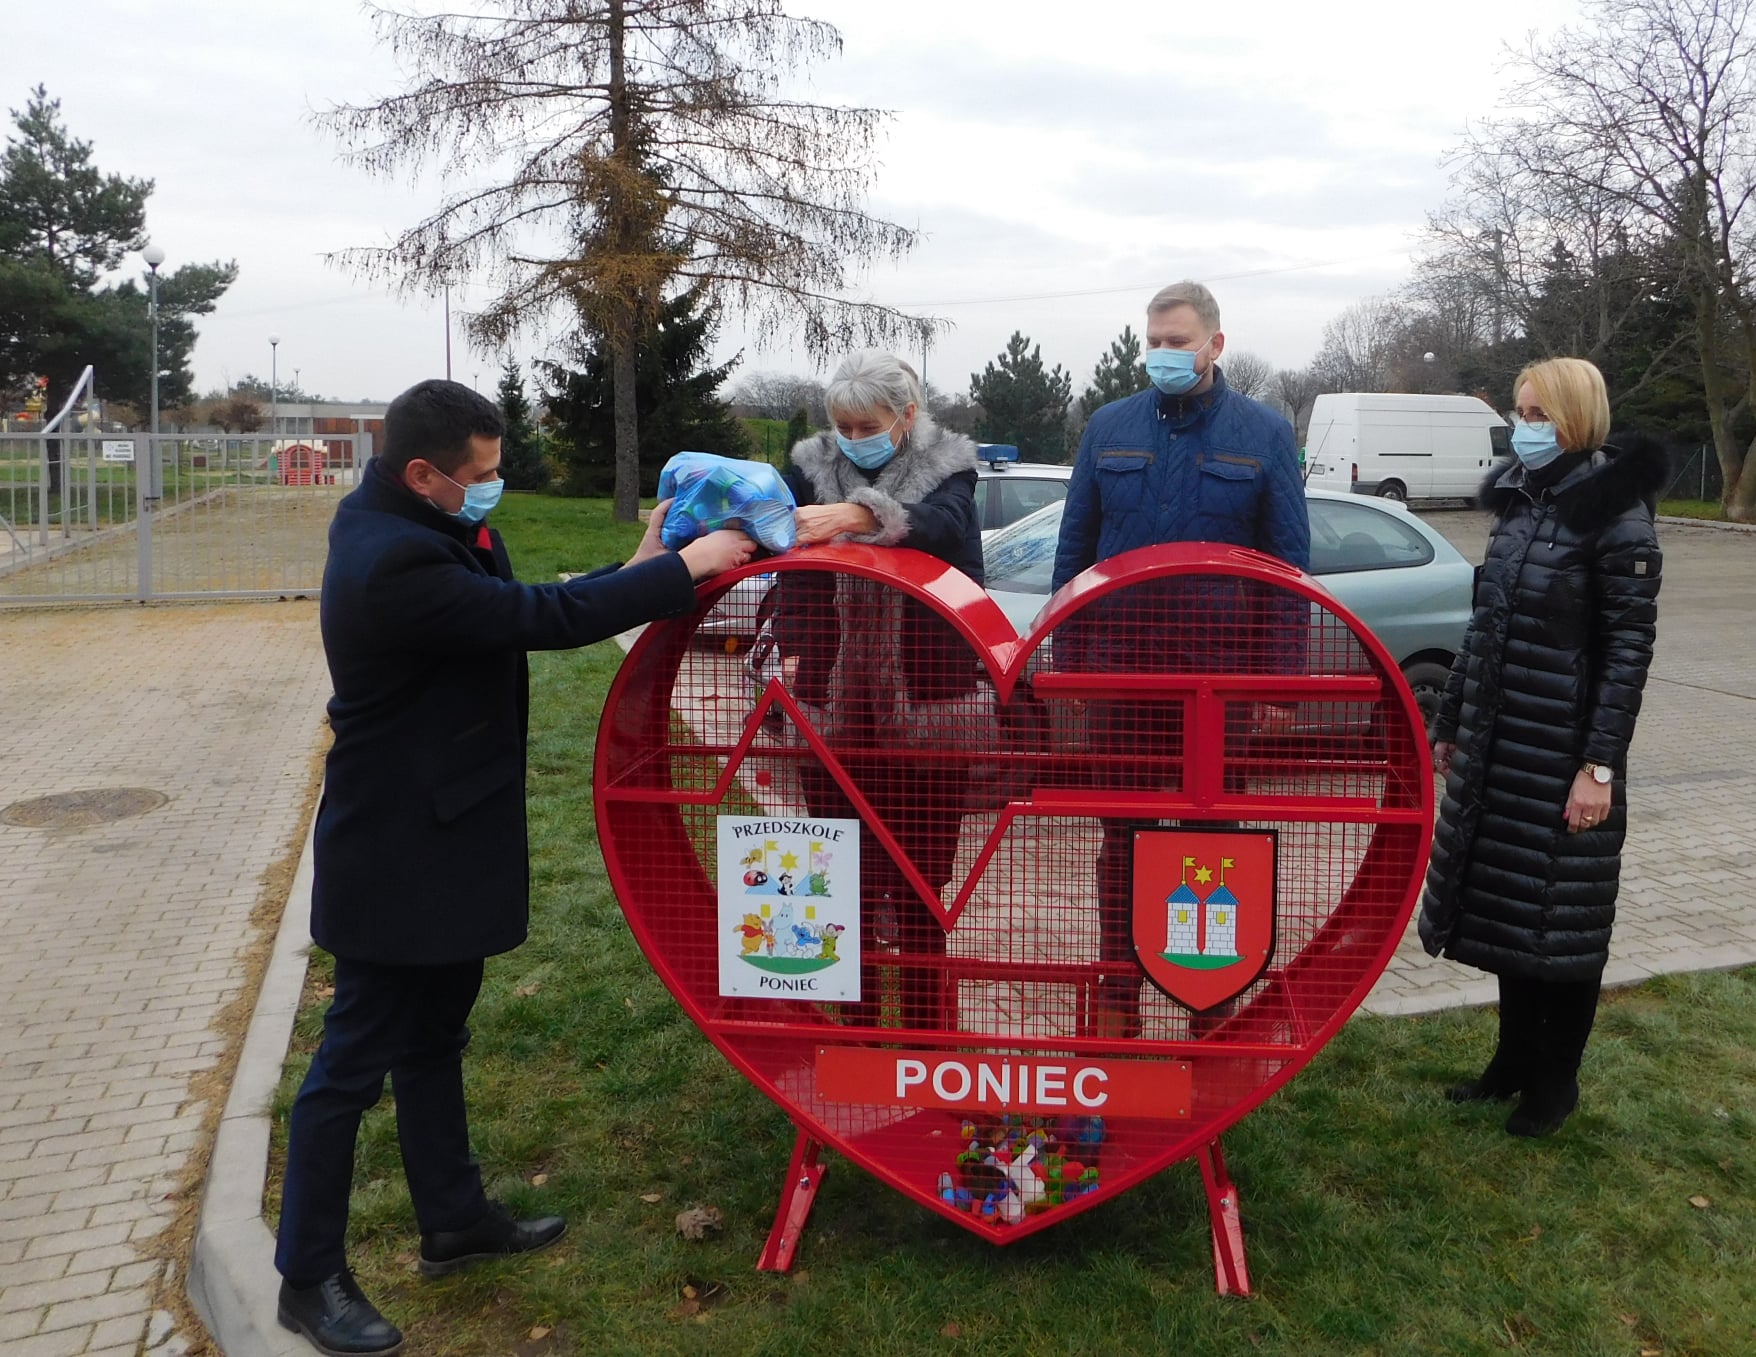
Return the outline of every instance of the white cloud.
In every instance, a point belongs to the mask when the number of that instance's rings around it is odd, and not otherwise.
[[[1325,319],[1353,299],[1397,284],[1424,214],[1445,192],[1439,158],[1494,102],[1502,40],[1570,17],[1568,0],[1481,0],[1466,12],[1377,0],[1337,7],[1264,0],[1249,6],[993,2],[794,0],[790,8],[838,24],[845,39],[844,59],[803,74],[813,98],[895,109],[872,207],[926,233],[917,253],[862,280],[866,293],[889,302],[938,303],[957,327],[928,359],[934,380],[959,387],[1020,328],[1083,381],[1096,357],[1159,283],[1186,274],[1215,280],[1232,342],[1290,365],[1310,357]],[[156,179],[149,220],[153,236],[179,261],[236,257],[241,279],[203,328],[195,362],[200,385],[268,367],[267,334],[281,333],[280,363],[307,387],[347,397],[387,395],[444,367],[444,336],[436,303],[399,299],[324,265],[325,252],[386,241],[436,199],[436,189],[375,181],[343,163],[310,116],[316,107],[388,93],[399,79],[396,64],[352,4],[229,0],[74,0],[8,15],[12,107],[41,79],[104,169]],[[454,374],[492,385],[494,361],[466,354],[455,342]],[[803,356],[785,351],[747,354],[747,367],[803,367]],[[722,351],[743,345],[735,317],[726,318]]]

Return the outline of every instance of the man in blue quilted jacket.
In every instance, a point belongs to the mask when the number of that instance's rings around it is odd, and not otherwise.
[[[1101,408],[1092,416],[1079,448],[1062,521],[1053,578],[1056,590],[1093,564],[1131,550],[1161,543],[1208,542],[1251,548],[1308,569],[1310,531],[1292,427],[1277,411],[1228,389],[1219,361],[1225,345],[1217,302],[1205,285],[1187,280],[1162,288],[1147,305],[1145,366],[1151,387]],[[1200,577],[1123,590],[1057,631],[1055,668],[1118,669],[1136,673],[1214,670],[1271,674],[1304,667],[1305,606],[1264,591]],[[1131,924],[1133,834],[1153,821],[1106,818],[1097,868],[1103,978],[1092,1020],[1095,1035],[1134,1036],[1141,1030]],[[1181,704],[1133,701],[1092,704],[1088,722],[1093,755],[1124,785],[1148,791],[1189,784],[1181,767],[1184,751]],[[1286,714],[1271,707],[1254,712],[1255,725],[1273,728]],[[1227,720],[1227,746],[1252,723],[1232,716]]]

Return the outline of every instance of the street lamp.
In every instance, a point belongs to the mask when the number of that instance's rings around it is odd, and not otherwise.
[[[152,362],[150,432],[155,439],[159,433],[159,390],[160,370],[159,347],[159,315],[157,299],[157,286],[158,270],[166,258],[166,251],[154,243],[148,243],[142,252],[142,256],[149,268],[150,285],[151,358]]]
[[[268,337],[271,347],[271,410],[270,433],[271,441],[276,437],[278,418],[278,390],[277,367],[279,334],[272,334]]]

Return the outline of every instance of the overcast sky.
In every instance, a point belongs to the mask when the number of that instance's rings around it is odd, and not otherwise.
[[[788,8],[838,25],[846,55],[812,74],[813,98],[894,109],[871,210],[924,232],[916,253],[863,279],[862,294],[955,322],[927,359],[930,381],[959,389],[1021,329],[1083,386],[1097,357],[1158,286],[1186,275],[1209,281],[1221,301],[1229,343],[1290,366],[1310,359],[1329,315],[1406,279],[1425,213],[1445,197],[1444,155],[1471,120],[1494,112],[1504,45],[1570,20],[1573,0],[1480,0],[1466,8],[1393,2],[1200,4],[959,0],[796,0]],[[17,0],[7,5],[6,107],[19,108],[40,80],[103,169],[156,180],[148,227],[174,267],[189,260],[237,259],[241,277],[202,329],[194,364],[200,389],[270,368],[269,334],[280,334],[279,367],[308,389],[347,399],[383,398],[444,369],[445,334],[438,305],[371,288],[324,262],[325,252],[384,242],[436,200],[436,186],[383,183],[345,165],[309,115],[335,101],[364,101],[396,89],[400,75],[360,9],[345,0]],[[810,370],[801,352],[753,349],[728,314],[720,357],[744,350],[743,370]],[[470,353],[457,332],[452,374],[491,390],[500,357]],[[534,339],[514,347],[521,362],[547,351]]]

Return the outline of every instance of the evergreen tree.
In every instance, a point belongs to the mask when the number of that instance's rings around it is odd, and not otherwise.
[[[795,411],[789,420],[786,431],[786,452],[790,455],[791,449],[810,435],[811,430],[808,414],[802,406]]]
[[[657,324],[642,336],[637,346],[635,378],[639,435],[639,488],[642,496],[654,493],[663,463],[685,449],[739,457],[749,455],[747,432],[717,393],[738,360],[716,367],[706,366],[717,325],[717,309],[701,308],[701,291],[693,288],[664,303]],[[557,454],[565,473],[563,494],[601,496],[612,494],[616,475],[616,427],[611,348],[603,334],[587,330],[579,342],[581,367],[576,370],[557,363],[543,363],[550,410],[560,435]]]
[[[145,245],[145,209],[153,182],[102,173],[92,162],[91,144],[73,138],[60,119],[60,104],[38,85],[22,111],[11,111],[15,128],[0,159],[0,393],[17,388],[35,377],[48,377],[48,407],[58,409],[86,364],[94,367],[100,391],[107,398],[146,408],[150,398],[152,360],[148,289],[143,278],[100,287],[101,281]],[[166,408],[186,403],[193,395],[188,364],[196,339],[193,316],[208,313],[236,277],[236,264],[188,264],[159,278],[161,403]]]
[[[505,427],[502,439],[501,475],[511,491],[535,491],[547,488],[549,477],[539,434],[533,422],[522,374],[517,364],[509,359],[504,367],[497,394]]]
[[[1102,406],[1147,389],[1150,383],[1143,364],[1141,339],[1133,333],[1131,326],[1127,326],[1096,364],[1091,382],[1079,398],[1080,413],[1087,419]]]
[[[1014,332],[1004,352],[980,374],[972,374],[970,396],[984,411],[977,435],[982,441],[1017,445],[1024,460],[1063,462],[1067,456],[1065,423],[1073,379],[1058,366],[1045,371],[1039,350],[1021,332]]]

